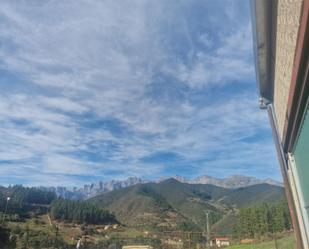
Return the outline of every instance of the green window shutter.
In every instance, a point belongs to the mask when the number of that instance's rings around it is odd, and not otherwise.
[[[298,176],[299,183],[301,188],[302,195],[307,213],[308,219],[309,217],[309,113],[308,108],[306,114],[306,115],[302,125],[298,140],[295,148],[294,155],[295,163]]]

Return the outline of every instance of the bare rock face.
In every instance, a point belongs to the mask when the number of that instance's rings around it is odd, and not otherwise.
[[[113,191],[114,190],[124,188],[141,183],[147,182],[137,177],[130,177],[124,180],[113,180],[105,182],[100,181],[96,183],[88,185],[84,185],[84,189],[86,196],[86,198],[89,198],[105,192]]]
[[[278,186],[282,186],[282,183],[279,182],[269,178],[264,180],[259,179],[254,177],[245,176],[237,175],[230,176],[226,178],[216,178],[208,176],[204,175],[206,176],[201,176],[194,179],[189,182],[192,184],[210,184],[215,185],[221,187],[235,189],[235,188],[246,187],[258,184],[266,183],[272,185]]]
[[[82,200],[90,198],[98,195],[103,193],[132,186],[138,184],[150,182],[137,177],[130,177],[123,180],[113,180],[104,182],[102,181],[85,185],[81,188],[54,187],[48,188],[44,188],[56,193],[60,197],[68,199],[78,200]],[[182,183],[193,184],[209,184],[225,188],[234,189],[242,187],[246,187],[258,184],[266,183],[272,185],[278,186],[282,186],[282,183],[276,181],[270,178],[263,180],[253,177],[237,175],[230,176],[226,178],[217,178],[205,175],[190,180],[182,176],[172,176],[172,178]],[[162,177],[156,182],[160,182],[167,179]]]
[[[133,185],[142,183],[146,183],[146,181],[141,179],[142,178],[134,177],[130,177],[124,180],[113,180],[104,182],[102,181],[85,185],[81,188],[54,187],[46,188],[44,186],[44,189],[48,189],[50,191],[55,192],[58,196],[66,199],[79,200],[87,199],[95,196],[99,194],[111,191],[118,189],[125,188]]]

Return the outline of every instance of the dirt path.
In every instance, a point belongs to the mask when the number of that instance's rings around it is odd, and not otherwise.
[[[49,214],[47,215],[50,226],[52,227],[53,225]]]

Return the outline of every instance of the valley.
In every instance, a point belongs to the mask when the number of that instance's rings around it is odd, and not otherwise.
[[[196,246],[205,240],[206,222],[205,211],[209,213],[208,221],[210,228],[209,235],[213,237],[218,236],[228,236],[235,244],[241,237],[249,237],[253,234],[255,238],[262,237],[266,235],[256,237],[259,231],[252,230],[252,234],[240,234],[241,230],[237,230],[237,225],[245,226],[246,224],[240,223],[242,216],[248,209],[251,214],[265,210],[269,213],[274,207],[284,211],[285,207],[284,195],[282,187],[265,183],[238,188],[225,188],[209,184],[196,184],[180,182],[173,177],[159,182],[137,183],[130,186],[99,194],[84,201],[76,201],[57,197],[54,192],[47,191],[40,188],[25,188],[21,186],[15,186],[7,188],[2,187],[0,193],[0,207],[3,211],[5,204],[5,198],[8,194],[11,198],[8,204],[7,214],[2,216],[4,220],[0,234],[9,236],[7,243],[12,243],[16,246],[6,248],[25,248],[28,242],[29,248],[48,248],[56,245],[60,248],[74,248],[80,239],[91,248],[101,245],[135,243],[150,243],[154,245],[170,245],[165,248],[187,248],[189,243]],[[279,227],[278,231],[289,231],[284,227]],[[283,202],[282,205],[272,204]],[[284,215],[278,218],[283,219]]]

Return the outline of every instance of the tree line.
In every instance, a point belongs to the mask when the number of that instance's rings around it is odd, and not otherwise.
[[[286,231],[291,229],[291,220],[289,210],[286,201],[281,201],[276,203],[272,204],[265,203],[246,208],[241,208],[238,217],[238,223],[235,229],[236,234],[240,237],[252,238],[263,235]]]
[[[104,210],[87,201],[78,201],[59,199],[52,202],[50,210],[51,217],[54,219],[77,223],[96,224],[113,224],[118,223],[114,214],[109,212],[108,210]]]
[[[7,197],[11,197],[8,203],[8,213],[17,213],[22,212],[29,209],[29,206],[36,204],[41,205],[48,205],[57,198],[55,193],[33,187],[24,187],[20,185],[14,185],[16,186],[11,186],[7,188],[1,187],[0,190],[0,210],[4,210],[7,202]]]

